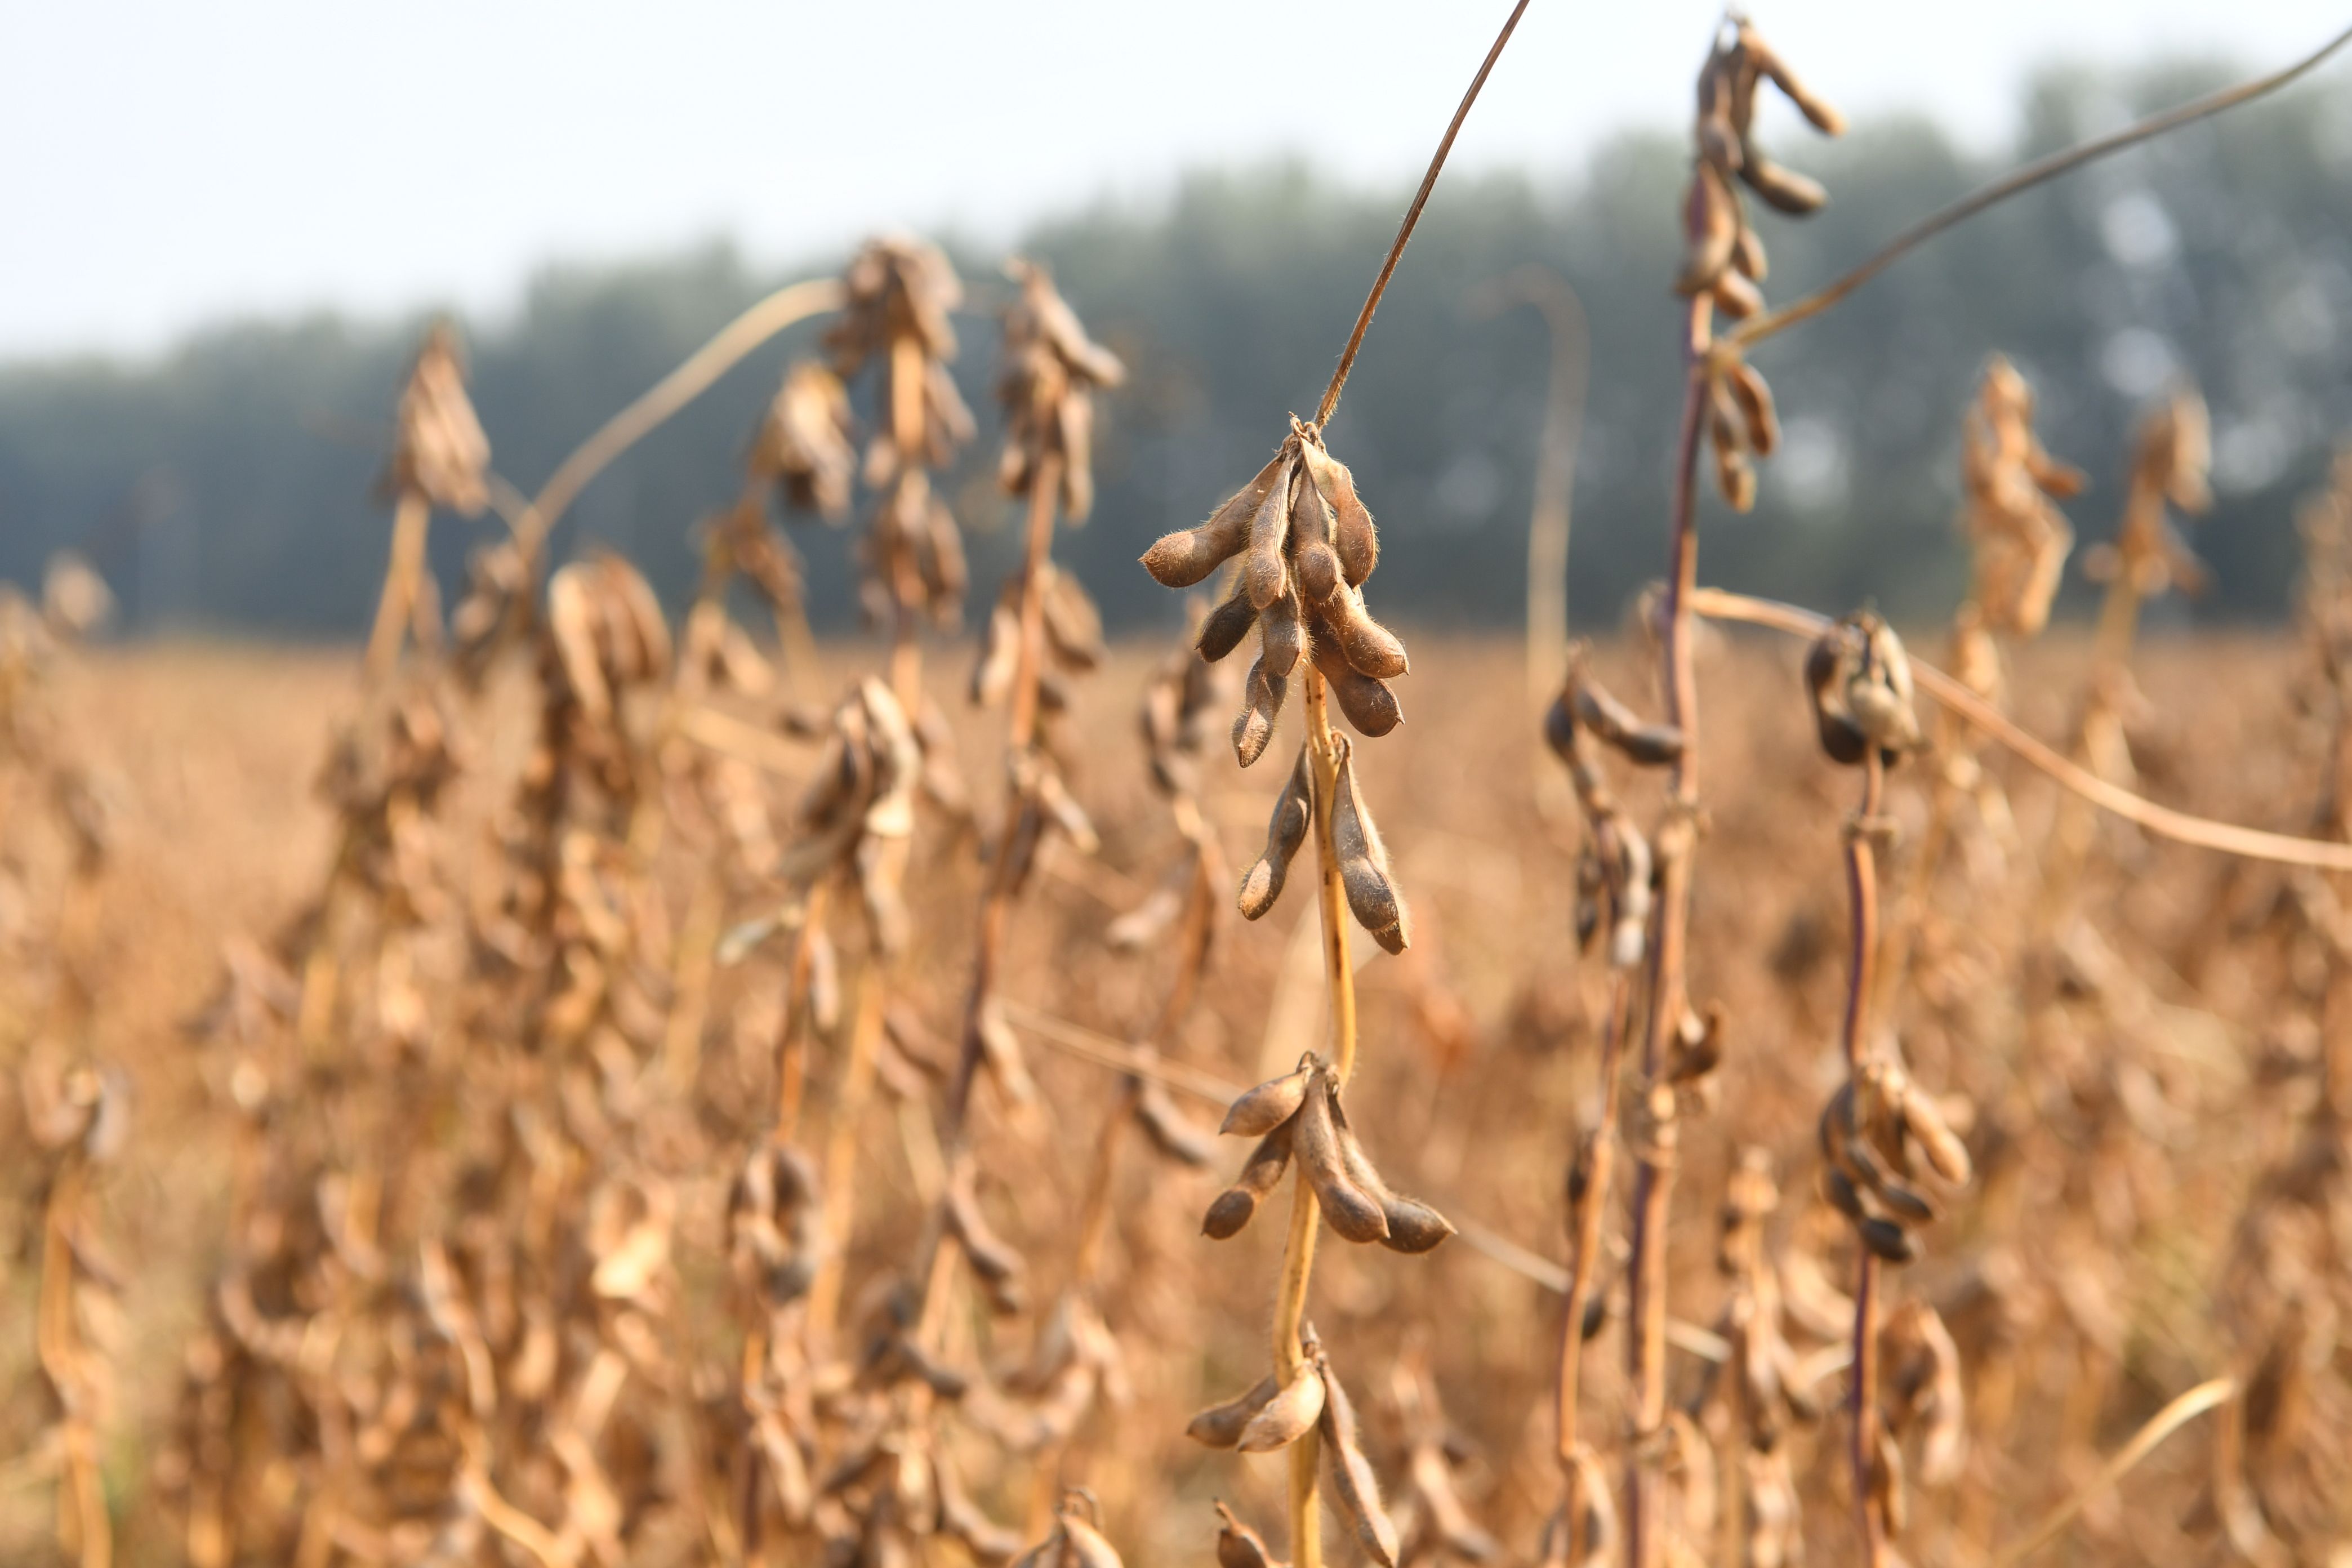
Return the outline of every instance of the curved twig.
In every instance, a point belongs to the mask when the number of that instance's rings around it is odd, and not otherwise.
[[[653,386],[612,417],[566,458],[512,523],[516,538],[528,558],[535,559],[540,545],[586,485],[616,458],[681,409],[757,347],[807,317],[838,307],[844,295],[841,282],[830,278],[806,280],[785,287],[751,305]]]
[[[2308,73],[2352,39],[2352,27],[2346,28],[2315,52],[2274,73],[2218,91],[2149,117],[2113,133],[2040,158],[1907,227],[1859,265],[1813,294],[1738,324],[1725,334],[1726,344],[1736,349],[1751,344],[1830,309],[1919,245],[2010,196],[2102,157],[2267,94]]]
[[[1457,133],[1530,0],[1518,0],[1467,89],[1436,150],[1354,325],[1346,346],[1320,401],[1315,421],[1318,426],[1328,425],[1379,302],[1424,207]]]
[[[2175,1431],[2198,1415],[2223,1405],[2240,1393],[2235,1379],[2224,1375],[2196,1386],[2173,1400],[2147,1423],[2103,1468],[2091,1482],[2058,1506],[2027,1536],[1993,1555],[1990,1568],[2010,1568],[2056,1538],[2088,1503],[2116,1482]]]
[[[2097,776],[2025,731],[1950,676],[1915,658],[1911,666],[1918,687],[2063,786],[2101,807],[2165,838],[2244,858],[2336,871],[2352,871],[2352,845],[2295,837],[2216,821],[2163,806]],[[1713,588],[1701,588],[1693,595],[1693,609],[1706,618],[1759,626],[1811,639],[1830,626],[1830,618],[1801,607]]]

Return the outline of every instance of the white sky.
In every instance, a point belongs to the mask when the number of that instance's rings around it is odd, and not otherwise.
[[[0,0],[0,359],[84,351],[152,352],[192,326],[228,315],[330,306],[372,313],[439,302],[496,311],[540,263],[653,255],[722,235],[779,260],[885,224],[1007,237],[1027,220],[1107,194],[1150,196],[1183,169],[1298,152],[1355,180],[1399,180],[1417,172],[1507,6],[1505,0],[672,0],[633,5],[590,0]],[[1822,91],[1848,109],[1924,108],[1979,146],[2006,132],[2023,76],[2051,57],[2142,59],[2156,52],[2207,52],[2264,66],[2306,51],[2346,22],[2347,0],[1751,0],[1751,15]],[[1456,146],[1456,165],[1566,171],[1611,129],[1678,121],[1718,6],[1715,0],[1537,0]]]

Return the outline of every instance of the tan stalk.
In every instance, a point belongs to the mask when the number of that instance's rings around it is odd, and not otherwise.
[[[1858,1095],[1864,1058],[1879,927],[1879,898],[1873,826],[1881,811],[1885,770],[1881,749],[1874,743],[1864,747],[1863,792],[1856,814],[1845,832],[1844,858],[1852,926],[1848,986],[1840,1038],[1850,1086]],[[1850,1463],[1864,1564],[1879,1568],[1886,1562],[1886,1544],[1879,1531],[1872,1501],[1879,1356],[1875,1303],[1882,1272],[1879,1260],[1868,1247],[1857,1245],[1857,1280],[1852,1355]]]
[[[1564,1528],[1580,1532],[1585,1517],[1583,1468],[1575,1462],[1580,1443],[1579,1413],[1585,1317],[1595,1294],[1608,1200],[1615,1162],[1622,1058],[1632,999],[1631,970],[1612,967],[1601,1058],[1600,1116],[1594,1131],[1564,1310],[1556,1402],[1557,1451],[1565,1481]],[[1591,1544],[1570,1535],[1569,1561],[1581,1563],[1589,1552]]]
[[[1686,1003],[1685,959],[1692,856],[1698,822],[1697,699],[1693,647],[1697,542],[1696,531],[1696,467],[1706,388],[1704,368],[1710,307],[1703,294],[1688,303],[1684,347],[1686,389],[1677,445],[1669,569],[1660,614],[1665,723],[1682,731],[1684,746],[1669,774],[1667,815],[1655,837],[1658,892],[1642,1011],[1644,1024],[1641,1058],[1643,1104],[1654,1108],[1663,1083],[1669,1031],[1678,1028]],[[1659,1547],[1648,1436],[1661,1430],[1665,1415],[1666,1239],[1674,1168],[1670,1152],[1654,1138],[1645,1138],[1637,1161],[1630,1275],[1628,1355],[1633,1392],[1633,1439],[1626,1446],[1628,1563],[1644,1568],[1657,1561]]]
[[[421,601],[431,503],[421,489],[404,485],[398,494],[389,563],[363,662],[363,678],[370,688],[379,687],[390,674],[398,655],[404,633],[417,617]]]

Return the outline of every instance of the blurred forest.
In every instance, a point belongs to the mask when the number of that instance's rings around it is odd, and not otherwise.
[[[2094,488],[2067,509],[2085,542],[2113,531],[2126,437],[2139,408],[2184,370],[2200,382],[2214,414],[2217,505],[2194,539],[2217,573],[2198,617],[2252,620],[2284,611],[2297,558],[2290,511],[2352,418],[2352,89],[2337,77],[2154,142],[2005,205],[1902,263],[1839,311],[1761,350],[1789,433],[1751,517],[1708,513],[1707,579],[1838,607],[1871,597],[1897,616],[1939,610],[1954,597],[1964,558],[1954,533],[1959,418],[1985,355],[2007,352],[2039,388],[2050,447],[2091,472]],[[1480,310],[1477,287],[1531,261],[1570,279],[1590,321],[1589,394],[1575,485],[1572,615],[1611,618],[1657,568],[1676,389],[1672,276],[1682,154],[1667,135],[1626,134],[1561,189],[1500,175],[1444,183],[1382,309],[1332,437],[1385,525],[1384,612],[1401,622],[1514,626],[1521,614],[1525,524],[1550,350],[1538,313]],[[33,581],[50,550],[79,548],[119,589],[129,629],[195,628],[306,637],[350,636],[365,625],[390,526],[371,489],[402,373],[424,323],[321,320],[224,326],[150,363],[58,363],[0,367],[0,576]],[[1116,627],[1160,624],[1181,612],[1131,562],[1153,536],[1196,521],[1261,464],[1292,411],[1310,408],[1402,205],[1401,190],[1344,190],[1296,165],[1192,176],[1156,204],[1094,207],[1038,226],[1019,248],[1049,262],[1071,303],[1135,368],[1133,385],[1107,401],[1097,519],[1064,548]],[[574,444],[764,290],[837,266],[829,255],[771,274],[722,247],[639,267],[548,271],[515,316],[468,328],[474,388],[500,474],[531,490]],[[1836,194],[1819,221],[1767,223],[1772,300],[1790,300],[1994,170],[2214,86],[2230,72],[2207,63],[2120,72],[2047,71],[2028,91],[2014,147],[1979,161],[1920,121],[1866,119],[1836,143],[1783,128],[1776,144]],[[741,449],[787,356],[814,346],[808,328],[761,352],[592,487],[563,528],[562,549],[610,540],[681,598],[694,574],[693,525],[736,494]],[[1013,551],[986,433],[966,456],[955,507],[974,539],[975,583],[992,584]],[[959,247],[972,297],[960,371],[975,408],[991,408],[999,257]],[[844,537],[803,526],[819,626],[850,623]],[[447,585],[497,522],[436,521],[432,552]]]

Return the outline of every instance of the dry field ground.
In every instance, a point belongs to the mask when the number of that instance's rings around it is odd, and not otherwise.
[[[2049,939],[2032,937],[2041,847],[2062,799],[2047,780],[1990,752],[2014,826],[1967,826],[1920,921],[1909,982],[1884,1003],[1916,1073],[1969,1100],[1979,1183],[1958,1197],[1900,1288],[1942,1305],[1966,1355],[1972,1399],[2005,1356],[2015,1385],[1955,1485],[1914,1498],[1923,1559],[1959,1561],[2055,1500],[2156,1406],[2240,1355],[2218,1307],[2228,1250],[2259,1171],[2285,1147],[2311,1094],[2298,953],[2260,915],[2280,876],[2105,824]],[[1578,821],[1527,707],[1517,644],[1424,635],[1402,690],[1408,722],[1360,761],[1420,923],[1407,956],[1365,963],[1358,1129],[1393,1180],[1437,1201],[1466,1234],[1423,1259],[1327,1246],[1312,1315],[1351,1373],[1384,1470],[1402,1444],[1383,1369],[1424,1357],[1462,1441],[1456,1476],[1477,1517],[1522,1557],[1555,1499],[1548,1427],[1559,1297],[1535,1279],[1564,1259],[1562,1169],[1593,1096],[1601,972],[1572,935]],[[221,1053],[186,1032],[219,984],[226,940],[267,937],[320,881],[333,822],[310,789],[326,732],[357,703],[352,656],[186,642],[89,652],[69,664],[55,694],[70,747],[100,781],[120,824],[107,865],[61,941],[94,998],[87,1050],[129,1073],[134,1121],[121,1159],[103,1172],[94,1226],[121,1278],[102,1464],[128,1563],[180,1560],[171,1477],[184,1353],[222,1264],[238,1119],[226,1109]],[[1836,1043],[1846,921],[1839,847],[1853,776],[1823,762],[1811,732],[1793,641],[1742,632],[1710,641],[1701,661],[1707,812],[1693,916],[1694,994],[1727,1005],[1727,1055],[1711,1108],[1686,1126],[1672,1252],[1676,1318],[1704,1327],[1720,1301],[1713,1218],[1736,1149],[1769,1150],[1785,1194],[1777,1229],[1816,1235],[1814,1111],[1844,1071]],[[1183,1441],[1185,1415],[1255,1376],[1283,1226],[1263,1222],[1225,1245],[1198,1236],[1198,1215],[1238,1156],[1199,1173],[1133,1155],[1119,1173],[1103,1310],[1126,1345],[1132,1400],[1087,1416],[1075,1445],[1131,1564],[1202,1561],[1213,1495],[1277,1529],[1283,1464],[1225,1459]],[[1177,846],[1136,737],[1137,696],[1159,649],[1127,645],[1079,689],[1071,781],[1104,840],[1092,861],[1057,842],[1012,942],[1003,991],[1024,1008],[1116,1041],[1137,1037],[1158,1002],[1165,962],[1105,947],[1105,923],[1143,897]],[[2302,832],[2319,773],[2295,701],[2300,647],[2280,637],[2154,638],[2138,661],[2147,707],[2131,726],[2146,793],[2212,817]],[[1119,1076],[1051,1046],[1051,1026],[1029,1033],[1040,1108],[1016,1116],[983,1089],[983,1169],[1013,1173],[991,1196],[1050,1302]],[[1234,1086],[1276,1075],[1322,1037],[1313,902],[1219,931],[1211,980],[1170,1055]],[[926,823],[908,878],[919,928],[908,999],[950,1038],[966,983],[979,874],[970,841]],[[912,1108],[884,1096],[862,1126],[851,1298],[910,1245],[936,1155]],[[2073,1541],[2083,1561],[2210,1561],[2181,1527],[2201,1488],[2210,1439],[2192,1433],[2147,1460]],[[0,1330],[0,1455],[31,1452],[42,1425],[32,1359],[38,1225],[25,1162],[10,1154]],[[465,769],[441,843],[457,882],[488,867],[488,814],[510,791],[533,718],[512,681],[462,715]],[[678,1171],[679,1358],[723,1365],[735,1333],[718,1300],[730,1157]],[[698,1072],[705,1099],[767,1100],[778,1000],[772,972],[722,970]],[[2086,647],[2065,633],[2024,650],[2011,677],[2015,717],[2044,737],[2068,732]],[[1205,800],[1236,868],[1254,856],[1279,771],[1209,760]],[[985,817],[997,793],[998,722],[962,703],[962,652],[930,661]],[[39,1562],[51,1551],[49,1489],[21,1462],[0,1500],[0,1561]],[[1887,810],[1904,827],[1885,875],[1896,907],[1928,807],[1916,764],[1893,773]],[[1842,1488],[1836,1414],[1796,1449],[1801,1491],[1833,1500]],[[2020,1336],[1979,1321],[1988,1263],[2029,1276]],[[1806,1531],[1827,1561],[1845,1557],[1850,1514],[1810,1501]],[[828,698],[880,652],[835,646],[808,691]],[[1615,1321],[1599,1343],[1588,1408],[1620,1397]],[[1647,698],[1632,650],[1609,645],[1598,665],[1618,691]],[[1015,1353],[1029,1333],[1020,1318],[982,1323],[974,1352]],[[1019,1464],[984,1483],[1001,1518],[1024,1512]],[[1672,1390],[1692,1395],[1705,1360],[1676,1352]],[[778,820],[801,782],[772,777]]]

